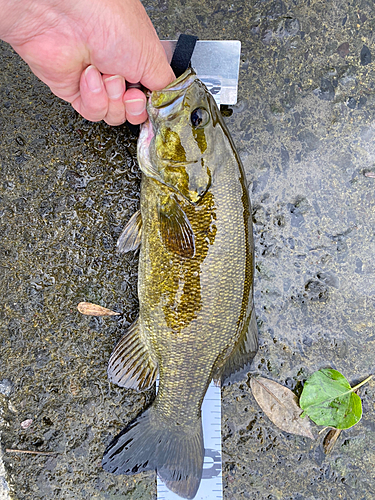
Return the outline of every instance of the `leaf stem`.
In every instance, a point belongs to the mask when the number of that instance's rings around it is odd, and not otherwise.
[[[371,379],[373,378],[373,375],[371,375],[368,377],[363,381],[354,387],[353,386],[352,391],[355,391],[356,390],[366,383]]]

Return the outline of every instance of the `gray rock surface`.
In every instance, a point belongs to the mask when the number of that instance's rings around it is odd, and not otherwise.
[[[218,0],[146,1],[145,6],[161,38],[176,39],[179,33],[192,33],[203,39],[240,39],[242,50],[238,104],[226,110],[228,126],[244,163],[253,205],[256,252],[256,301],[261,346],[252,370],[279,382],[300,393],[305,379],[321,366],[339,369],[353,385],[375,371],[375,263],[375,70],[374,13],[372,1],[252,1],[227,4]],[[109,385],[106,375],[106,361],[123,328],[137,316],[137,256],[117,257],[114,246],[124,224],[138,206],[140,177],[136,161],[136,139],[124,128],[86,122],[42,85],[4,42],[0,46],[2,69],[0,77],[0,266],[2,277],[0,284],[0,396],[3,456],[10,498],[17,500],[63,499],[144,500],[156,498],[155,476],[151,473],[132,477],[114,477],[100,468],[101,453],[113,436],[152,399],[153,393],[139,395]],[[222,390],[224,482],[224,499],[299,500],[373,499],[375,494],[375,430],[374,381],[360,389],[364,412],[362,420],[353,428],[343,432],[330,455],[323,454],[323,434],[313,441],[279,431],[262,412],[251,395],[249,379]],[[80,316],[75,306],[84,299],[124,313],[123,318],[91,319]],[[57,452],[56,457],[6,453],[5,448]],[[27,429],[20,426],[27,418],[33,421]]]

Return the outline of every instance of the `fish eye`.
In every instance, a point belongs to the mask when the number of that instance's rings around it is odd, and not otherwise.
[[[209,121],[209,114],[206,109],[202,108],[196,108],[191,114],[190,119],[191,123],[194,128],[203,128]]]

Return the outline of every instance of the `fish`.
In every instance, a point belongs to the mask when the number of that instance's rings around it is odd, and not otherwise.
[[[108,375],[111,382],[123,387],[144,391],[152,387],[158,375],[159,387],[153,403],[123,429],[113,440],[104,452],[102,466],[109,473],[131,475],[154,469],[170,490],[183,498],[193,499],[201,482],[204,454],[201,409],[203,398],[212,379],[221,386],[241,380],[247,372],[258,349],[258,335],[253,296],[254,250],[250,201],[243,167],[231,137],[213,97],[191,67],[186,72],[162,90],[150,92],[147,105],[149,120],[142,125],[137,148],[138,162],[142,172],[140,208],[130,219],[118,241],[118,252],[140,251],[138,273],[139,317],[128,329],[115,347],[108,364]]]

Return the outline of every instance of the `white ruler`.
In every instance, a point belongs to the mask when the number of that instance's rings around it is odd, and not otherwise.
[[[222,485],[222,469],[221,446],[221,390],[211,382],[204,399],[202,406],[202,418],[205,453],[203,470],[201,483],[194,500],[215,500],[223,498]],[[157,479],[157,500],[181,500],[181,497],[169,490],[164,484],[158,476]]]

